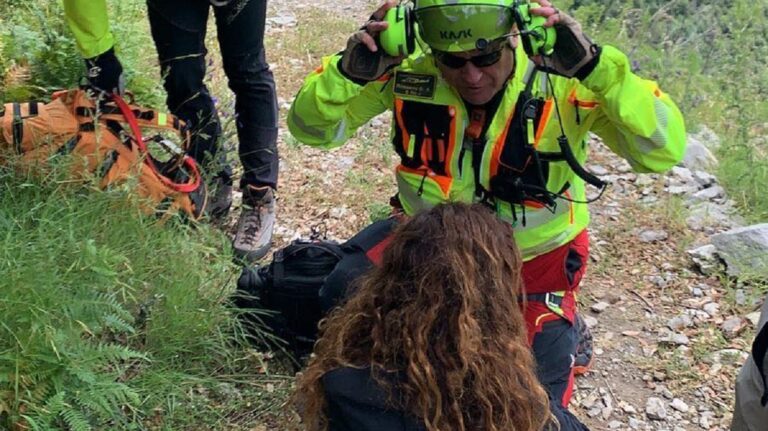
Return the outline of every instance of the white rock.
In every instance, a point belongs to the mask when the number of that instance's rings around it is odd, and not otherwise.
[[[702,308],[702,310],[712,317],[716,316],[719,312],[720,307],[718,303],[710,302],[711,303],[706,303]]]
[[[605,310],[611,305],[605,302],[601,301],[592,305],[590,308],[593,312],[597,313],[601,313],[605,311]]]
[[[708,187],[716,182],[717,180],[715,176],[705,171],[697,170],[693,172],[694,179],[703,187]]]
[[[639,240],[645,243],[661,241],[666,240],[669,236],[667,232],[662,230],[645,230],[639,234]]]
[[[650,397],[647,401],[645,412],[647,417],[652,420],[664,420],[667,416],[667,412],[663,402],[660,398],[654,397]]]
[[[670,173],[679,179],[684,183],[691,183],[695,181],[693,174],[690,169],[683,167],[676,166],[671,169]]]
[[[629,417],[628,424],[631,429],[636,430],[640,429],[640,427],[645,425],[645,422],[633,417]]]
[[[654,176],[650,175],[638,175],[635,181],[636,186],[640,187],[644,187],[649,186],[655,183],[656,182],[656,178]]]
[[[688,412],[689,408],[689,406],[682,400],[678,398],[674,398],[670,404],[671,407],[676,410],[680,412],[684,413]]]
[[[690,197],[694,200],[706,201],[724,197],[725,195],[725,191],[722,187],[715,185],[716,186],[709,187],[695,193]]]
[[[667,326],[674,331],[678,331],[688,327],[693,326],[693,320],[689,315],[685,314],[680,315],[675,317],[671,319],[667,322]]]
[[[592,329],[598,326],[598,319],[592,316],[586,315],[587,316],[582,316],[584,321],[588,328]]]

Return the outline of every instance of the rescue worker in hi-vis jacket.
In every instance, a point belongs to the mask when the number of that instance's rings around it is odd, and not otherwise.
[[[242,208],[233,242],[234,254],[245,261],[254,261],[266,255],[271,245],[276,208],[275,195],[278,177],[277,128],[278,113],[274,78],[265,57],[264,40],[267,0],[147,0],[149,21],[159,60],[170,111],[186,122],[192,133],[192,142],[187,152],[206,169],[212,178],[209,182],[208,212],[211,217],[220,218],[227,214],[231,206],[233,182],[231,169],[219,152],[222,130],[214,100],[204,82],[206,71],[206,56],[205,37],[211,8],[215,18],[222,65],[230,87],[235,95],[235,111],[239,156],[243,169],[240,185],[243,195]],[[115,41],[109,27],[106,0],[63,0],[66,18],[86,65],[88,85],[91,89],[108,93],[123,91],[122,68],[114,49]]]
[[[401,163],[394,169],[399,192],[391,199],[396,216],[370,226],[357,235],[378,237],[364,258],[346,258],[328,278],[320,293],[328,306],[342,297],[349,282],[379,260],[395,220],[443,202],[484,202],[495,210],[498,216],[514,226],[516,239],[525,261],[523,270],[527,301],[524,311],[540,380],[555,398],[567,405],[571,395],[575,365],[577,352],[576,295],[588,259],[588,187],[600,189],[606,185],[581,167],[588,155],[588,132],[598,134],[609,148],[622,157],[638,172],[662,172],[682,160],[685,146],[684,119],[673,101],[653,82],[634,75],[626,55],[614,47],[593,43],[575,20],[544,0],[528,6],[509,0],[417,0],[411,5],[387,0],[349,40],[345,51],[324,58],[321,65],[307,77],[294,101],[287,120],[291,133],[304,144],[329,149],[342,145],[362,125],[387,109],[393,112],[391,139]]]

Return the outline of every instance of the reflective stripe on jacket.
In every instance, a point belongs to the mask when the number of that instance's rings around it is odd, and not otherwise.
[[[344,77],[337,68],[339,54],[324,58],[321,66],[307,77],[292,106],[288,118],[289,131],[300,141],[311,146],[329,148],[340,146],[371,118],[389,109],[394,113],[392,137],[398,136],[396,128],[408,119],[397,118],[403,104],[416,103],[443,106],[449,118],[450,136],[442,144],[445,152],[439,155],[443,168],[438,173],[430,166],[409,166],[403,161],[396,169],[399,197],[406,213],[411,214],[439,203],[453,201],[470,202],[477,200],[473,156],[464,138],[470,117],[459,94],[442,79],[431,55],[417,52],[383,78],[361,86]],[[558,111],[573,153],[580,164],[586,160],[588,131],[601,136],[610,149],[627,160],[637,172],[660,172],[673,166],[683,158],[685,143],[684,120],[674,102],[651,81],[640,78],[631,72],[627,57],[617,49],[606,45],[595,68],[583,82],[551,75],[549,84],[543,83],[543,73],[536,74],[533,90],[548,103],[535,134],[535,149],[544,152],[560,152],[557,139],[560,134]],[[526,261],[568,242],[589,224],[587,205],[558,198],[555,211],[533,205],[525,207],[526,223],[515,223],[516,239]],[[477,178],[486,190],[498,167],[500,149],[519,94],[524,88],[523,75],[529,62],[522,49],[516,49],[516,71],[507,84],[501,101],[484,136],[486,143],[482,152]],[[585,183],[562,161],[550,162],[546,187],[551,193],[567,189],[565,194],[575,200],[585,200]],[[523,208],[496,199],[498,217],[514,223]],[[419,91],[408,91],[398,76],[418,79],[427,84]],[[392,140],[402,159],[412,143],[401,134],[401,141]]]

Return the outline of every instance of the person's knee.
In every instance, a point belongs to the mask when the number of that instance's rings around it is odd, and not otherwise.
[[[250,53],[232,57],[224,60],[224,67],[228,80],[230,89],[239,96],[255,93],[274,93],[275,86],[273,73],[272,73],[262,51],[255,53]]]
[[[337,266],[328,276],[319,292],[320,301],[322,309],[326,312],[343,301],[347,296],[355,280],[367,270],[371,268],[372,264],[366,257],[362,250],[354,253],[344,256]]]

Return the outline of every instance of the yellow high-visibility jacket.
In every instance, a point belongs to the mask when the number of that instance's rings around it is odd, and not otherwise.
[[[470,125],[469,113],[459,94],[443,80],[430,53],[417,52],[379,80],[360,85],[345,77],[338,69],[340,54],[323,58],[321,66],[307,77],[290,110],[287,123],[295,138],[308,145],[329,149],[342,145],[359,127],[387,109],[393,112],[392,141],[402,163],[395,170],[399,199],[407,215],[443,202],[471,202],[480,200],[478,189],[490,190],[492,178],[499,173],[500,156],[504,145],[524,145],[509,140],[506,134],[512,121],[518,96],[525,87],[524,76],[530,61],[519,47],[516,51],[516,71],[507,83],[500,103],[483,137],[485,142],[481,151],[473,151],[464,130]],[[683,117],[674,102],[652,81],[640,78],[631,71],[627,57],[616,48],[604,45],[597,65],[584,80],[533,73],[532,92],[546,101],[535,131],[529,131],[536,150],[543,153],[560,153],[557,138],[561,135],[560,122],[575,157],[582,165],[588,157],[587,136],[590,131],[600,136],[609,148],[625,159],[639,172],[659,172],[669,169],[683,158],[685,146],[685,130]],[[547,161],[546,189],[563,197],[555,199],[556,205],[548,208],[526,201],[525,208],[498,198],[491,200],[499,217],[514,224],[517,243],[526,261],[568,242],[589,225],[587,204],[571,202],[586,200],[585,184],[564,161]],[[440,122],[447,133],[437,136],[428,129]],[[418,116],[432,118],[421,133]],[[518,217],[525,209],[525,224]],[[414,154],[415,147],[421,149],[420,154]],[[480,159],[473,162],[474,152]]]
[[[92,58],[104,53],[114,46],[114,39],[109,27],[106,0],[64,0],[63,3],[67,22],[75,38],[78,49],[84,58]]]

